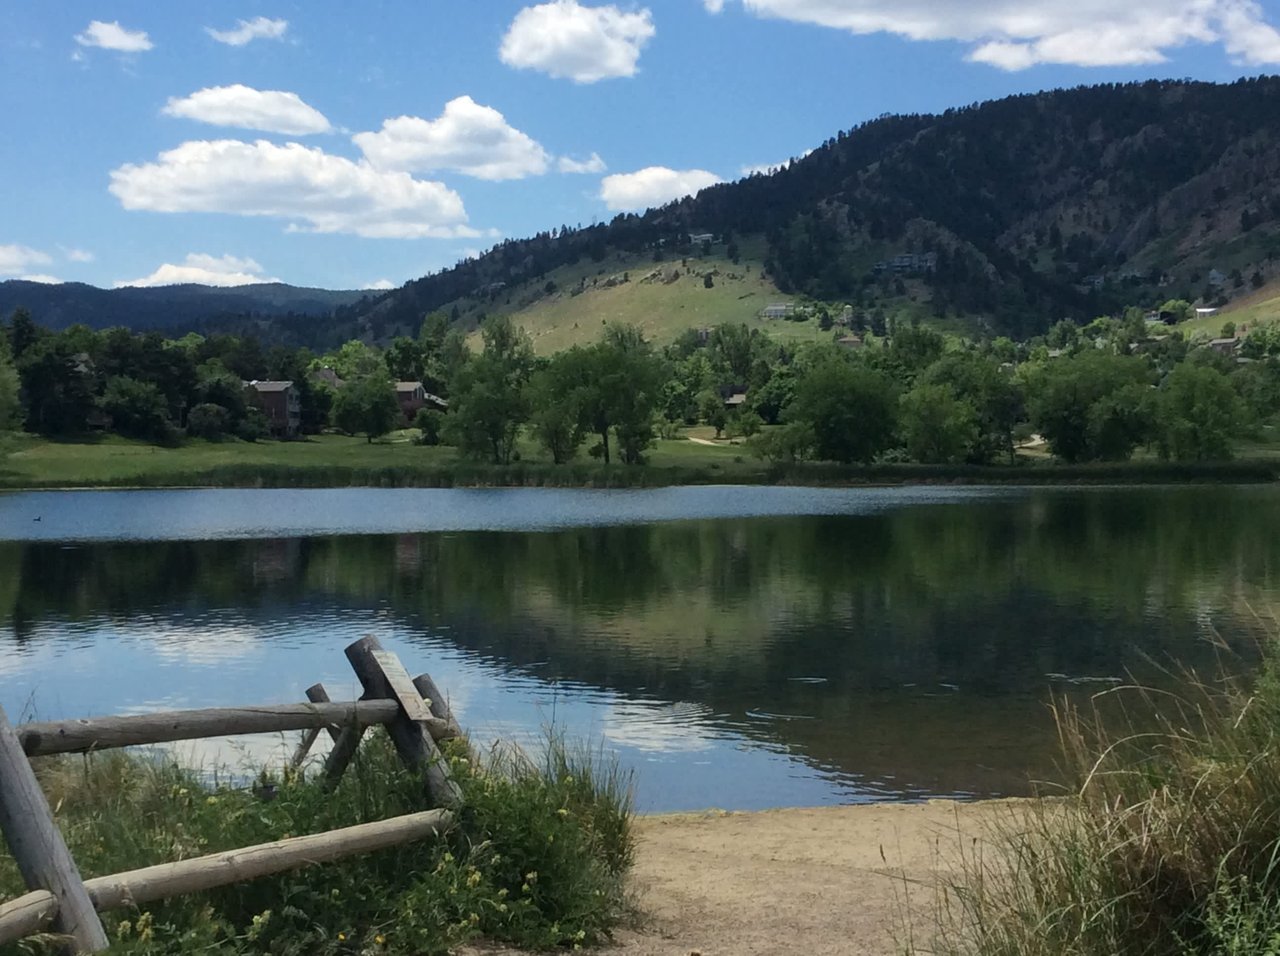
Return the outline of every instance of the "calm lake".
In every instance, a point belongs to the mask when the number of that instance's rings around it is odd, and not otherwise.
[[[1214,487],[1117,489],[811,489],[732,487],[623,491],[504,490],[150,491],[0,494],[0,703],[14,720],[302,700],[304,688],[321,679],[335,698],[358,694],[341,648],[374,632],[416,673],[429,670],[478,744],[506,738],[534,746],[549,724],[635,768],[639,809],[748,808],[1027,793],[1030,779],[1054,778],[1055,740],[1047,704],[1054,693],[1094,694],[1130,674],[1154,681],[1172,660],[1213,673],[1227,646],[1229,668],[1252,667],[1280,596],[1280,496],[1270,487]],[[192,759],[244,765],[289,751],[295,740],[276,737],[191,752]]]

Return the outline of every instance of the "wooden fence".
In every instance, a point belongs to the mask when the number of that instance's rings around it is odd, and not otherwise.
[[[0,946],[49,930],[65,935],[73,953],[104,951],[109,944],[97,912],[144,904],[423,839],[447,828],[462,796],[437,743],[462,734],[438,688],[427,674],[411,680],[398,658],[369,636],[347,647],[345,653],[365,692],[358,701],[333,702],[318,683],[307,691],[309,703],[245,708],[207,709],[11,726],[0,708],[0,828],[30,892],[0,905]],[[320,733],[327,731],[334,741],[322,771],[329,785],[336,784],[354,755],[364,731],[372,725],[386,725],[399,756],[408,766],[423,771],[430,811],[85,880],[81,878],[31,766],[29,757],[223,736],[303,730],[307,732],[292,760],[301,765]]]

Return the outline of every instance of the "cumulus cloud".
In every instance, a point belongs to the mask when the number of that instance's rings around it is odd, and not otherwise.
[[[190,119],[213,125],[229,126],[292,135],[300,135],[329,132],[332,127],[325,116],[305,102],[295,93],[271,90],[262,91],[240,84],[205,88],[183,98],[171,97],[161,111],[166,115]]]
[[[745,178],[755,174],[769,175],[785,168],[792,162],[796,161],[796,157],[791,158],[793,159],[777,163],[770,163],[750,165],[745,165],[740,168],[740,175]],[[803,152],[798,158],[802,159],[810,155],[814,151],[811,149]]]
[[[385,120],[380,131],[357,133],[352,139],[373,166],[382,169],[416,172],[451,170],[484,180],[518,179],[546,172],[550,158],[541,145],[527,135],[508,124],[502,113],[491,107],[478,104],[469,96],[461,96],[447,103],[441,116],[433,120],[404,116]]]
[[[694,194],[706,187],[723,181],[717,176],[703,169],[675,170],[666,167],[654,166],[631,173],[609,175],[602,180],[599,196],[612,211],[638,211],[648,208],[660,206],[670,201]]]
[[[861,34],[888,32],[914,40],[951,40],[973,44],[968,58],[1007,70],[1022,70],[1041,63],[1086,66],[1144,65],[1165,62],[1168,51],[1193,43],[1221,43],[1236,60],[1249,65],[1280,63],[1280,33],[1266,21],[1262,7],[1256,0],[1134,0],[1122,5],[1110,0],[955,0],[945,4],[927,0],[740,0],[746,9],[758,16],[814,24]],[[703,0],[709,10],[724,5],[716,0]]]
[[[118,21],[106,22],[94,20],[81,34],[77,34],[74,38],[79,45],[129,53],[144,52],[152,49],[153,45],[146,31],[135,31],[124,28]]]
[[[390,280],[385,278],[381,278],[373,281],[362,286],[363,289],[374,291],[387,291],[398,287]]]
[[[72,247],[65,247],[59,246],[64,256],[68,261],[78,263],[86,263],[94,261],[95,257],[94,253],[90,251]]]
[[[615,77],[634,76],[642,48],[656,33],[648,8],[633,13],[623,12],[617,6],[586,7],[573,0],[555,0],[523,9],[516,15],[501,43],[500,59],[511,67],[539,70],[557,78],[565,78],[584,84]]]
[[[18,277],[21,281],[33,282],[44,284],[61,284],[65,281],[60,278],[52,275],[41,273],[25,274]]]
[[[26,246],[17,244],[0,245],[0,276],[16,276],[27,271],[34,266],[51,264],[52,259],[48,254]]]
[[[592,152],[586,160],[579,161],[567,156],[560,157],[557,162],[557,168],[561,173],[574,174],[596,174],[604,172],[607,167],[603,159],[596,152]]]
[[[353,233],[364,237],[403,238],[477,236],[477,231],[466,226],[467,216],[460,196],[440,183],[419,180],[404,172],[384,171],[296,143],[278,145],[265,141],[189,141],[160,154],[154,162],[124,165],[112,171],[110,189],[126,209],[162,212],[211,212],[289,220],[290,228],[325,233]]]
[[[252,258],[239,258],[229,255],[217,257],[208,254],[192,253],[187,255],[182,264],[164,263],[149,275],[138,279],[115,281],[116,288],[128,286],[141,287],[164,286],[182,284],[197,284],[224,287],[231,287],[258,283],[279,282],[279,278],[263,276],[263,267]]]
[[[704,0],[704,5],[707,11],[713,14],[718,14],[722,12],[725,4],[725,0]]]
[[[288,21],[283,19],[270,19],[261,15],[251,20],[238,20],[235,29],[222,31],[209,27],[205,27],[206,32],[217,42],[238,47],[246,45],[256,39],[282,39],[288,27]]]

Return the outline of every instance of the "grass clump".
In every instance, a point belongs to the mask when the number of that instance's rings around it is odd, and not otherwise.
[[[458,750],[449,756],[465,797],[455,826],[440,838],[154,904],[140,910],[102,914],[115,953],[155,956],[203,951],[236,954],[423,954],[443,954],[461,943],[483,937],[535,949],[588,945],[605,939],[624,913],[623,878],[632,858],[631,807],[628,783],[614,768],[553,740],[541,764],[511,749],[476,764]],[[262,774],[253,788],[208,781],[170,761],[119,753],[41,763],[39,773],[82,874],[89,877],[425,810],[421,776],[403,769],[384,734],[369,739],[339,786],[331,793],[305,774]],[[0,900],[25,891],[12,860],[0,857]],[[55,951],[53,938],[0,948],[2,956]]]
[[[1213,683],[1193,680],[1177,695],[1137,688],[1111,690],[1083,708],[1062,704],[1056,712],[1064,751],[1077,783],[1071,796],[1020,806],[997,824],[987,853],[969,852],[944,899],[943,937],[934,952],[973,956],[1245,956],[1280,956],[1280,671],[1273,656],[1253,688],[1232,679]]]

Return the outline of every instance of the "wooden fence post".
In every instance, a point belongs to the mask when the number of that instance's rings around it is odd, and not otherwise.
[[[320,728],[313,728],[305,732],[291,761],[291,766],[296,769],[302,765],[321,732]],[[330,703],[331,699],[322,683],[318,683],[308,688],[305,693],[309,701],[313,703]],[[332,740],[335,744],[339,738],[339,730],[332,726],[327,729]]]
[[[452,807],[461,804],[461,792],[427,726],[433,715],[395,654],[385,650],[375,636],[370,635],[355,642],[345,649],[345,653],[368,697],[393,699],[399,703],[401,713],[386,726],[402,760],[409,766],[424,771],[428,798],[437,806]]]
[[[50,891],[56,898],[58,906],[56,929],[72,939],[77,953],[96,953],[108,948],[109,942],[80,876],[78,869],[53,818],[50,808],[21,745],[2,708],[0,708],[0,828],[29,889]]]

